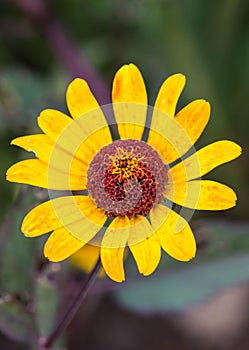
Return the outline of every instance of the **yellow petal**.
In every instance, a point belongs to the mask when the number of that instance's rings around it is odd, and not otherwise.
[[[69,257],[70,256],[82,247],[85,243],[79,240],[73,236],[64,228],[61,228],[56,230],[50,235],[44,247],[44,256],[48,258],[50,261],[57,262],[61,261]]]
[[[139,272],[144,275],[149,275],[155,270],[158,265],[160,261],[161,253],[161,248],[156,235],[153,234],[153,230],[150,224],[146,219],[139,217],[135,219],[140,221],[140,225],[134,225],[132,221],[136,221],[133,219],[131,219],[131,231],[130,236],[128,240],[128,244],[130,249],[137,264]],[[133,242],[137,240],[137,236],[142,232],[139,230],[143,230],[143,234],[147,237],[139,243],[133,244]]]
[[[189,150],[193,145],[191,140],[188,135],[178,122],[173,118],[163,112],[163,111],[154,109],[151,125],[148,138],[148,144],[152,146],[156,150],[157,150],[163,160],[167,165],[179,158]]]
[[[198,205],[201,189],[201,182],[199,179],[198,181],[180,182],[182,183],[174,182],[170,181],[165,187],[165,189],[164,196],[171,201],[184,207],[192,208],[196,209]]]
[[[100,106],[99,105],[91,91],[86,81],[82,79],[76,78],[76,79],[72,81],[68,87],[66,94],[67,105],[70,112],[73,118],[76,118],[87,112],[96,108]]]
[[[112,141],[111,135],[105,118],[100,107],[87,112],[74,120],[59,111],[53,110],[43,110],[38,118],[38,124],[42,131],[46,134],[61,147],[73,154],[83,144],[84,148],[87,147],[87,142],[90,137],[91,139],[91,147],[95,151]],[[82,157],[84,157],[84,153],[81,153]]]
[[[99,257],[100,251],[100,247],[89,244],[87,244],[73,254],[70,258],[70,262],[75,266],[87,273],[91,272],[93,268],[96,264]],[[104,275],[105,275],[104,271],[105,270],[101,269],[99,275],[100,277]]]
[[[103,226],[106,220],[105,214],[98,208],[90,197],[84,196],[68,196],[56,198],[41,204],[36,207],[29,212],[24,219],[22,225],[22,232],[29,237],[34,237],[57,229],[63,226],[75,237],[82,241],[88,242]]]
[[[64,114],[58,111],[49,109],[41,112],[40,116],[38,118],[38,124],[42,131],[52,140],[56,142],[57,146],[67,151],[70,155],[75,156],[75,153],[79,151],[79,148],[84,141],[90,135],[83,132],[80,125],[84,123],[79,123],[73,120]],[[77,155],[81,161],[84,161],[86,156],[89,158],[94,154],[96,147],[91,145],[95,150],[88,149],[86,144],[84,151],[81,149],[82,152],[77,154]],[[59,148],[56,148],[53,153],[55,154],[54,158],[59,158],[57,154]]]
[[[193,145],[197,141],[207,124],[210,116],[210,105],[207,101],[203,100],[196,100],[190,103],[176,114],[175,119],[188,135]]]
[[[56,141],[58,137],[67,125],[68,126],[72,121],[72,119],[63,113],[56,110],[48,109],[46,109],[40,113],[40,115],[37,120],[39,126],[41,130],[51,138],[51,140]]]
[[[148,144],[154,148],[159,154],[162,159],[167,166],[169,164],[180,157],[183,153],[179,154],[175,147],[172,144],[168,139],[162,136],[162,134],[157,132],[152,129],[150,129],[149,133]]]
[[[112,142],[111,135],[105,119],[100,108],[98,108],[84,114],[74,120],[56,111],[50,110],[43,111],[38,119],[39,126],[51,139],[55,141],[56,145],[53,149],[50,158],[50,167],[57,168],[63,167],[65,173],[80,173],[83,178],[86,174],[89,164],[94,156],[101,147]],[[65,150],[63,154],[61,154],[61,150]]]
[[[230,188],[223,184],[214,181],[206,180],[194,180],[186,183],[175,183],[172,191],[166,190],[165,196],[169,199],[182,206],[195,209],[202,210],[223,210],[228,209],[236,205],[236,200],[237,198],[235,192]]]
[[[99,108],[86,113],[78,118],[72,123],[77,125],[80,130],[80,137],[75,139],[75,142],[77,145],[76,149],[74,146],[74,155],[80,159],[84,159],[89,163],[92,159],[95,154],[103,147],[113,142],[110,131],[105,118],[100,108]],[[61,138],[62,144],[67,143],[68,136],[72,135],[71,134],[71,129],[75,129],[76,125],[73,125],[65,131]]]
[[[50,157],[51,151],[54,146],[54,142],[46,135],[42,134],[37,134],[35,135],[31,135],[27,136],[19,137],[11,141],[11,144],[14,145],[18,146],[28,151],[29,152],[33,152],[37,158],[44,161],[44,162],[48,163]]]
[[[67,174],[57,169],[50,167],[45,163],[38,159],[29,159],[17,163],[10,167],[7,171],[7,180],[11,182],[22,183],[49,189],[58,190],[83,190],[85,187],[86,180],[83,176],[83,174],[79,174],[79,176],[71,174]]]
[[[182,182],[198,178],[206,174],[216,167],[222,164],[230,161],[238,157],[241,153],[241,147],[232,141],[223,140],[211,144],[201,149],[194,154],[172,168],[170,170],[172,177],[172,182]]]
[[[175,74],[166,79],[162,85],[159,91],[155,104],[155,108],[160,110],[172,117],[174,117],[175,113],[176,106],[181,93],[184,87],[186,79],[184,75],[180,74]]]
[[[63,225],[58,216],[54,210],[53,206],[52,201],[48,201],[43,203],[37,206],[30,211],[25,217],[22,223],[21,231],[23,232],[25,236],[30,237],[35,237],[49,232],[61,227]],[[64,202],[65,197],[61,197],[61,198],[52,200],[54,201],[57,200]],[[67,207],[65,202],[65,213],[66,211]]]
[[[199,201],[196,209],[203,210],[223,210],[228,209],[236,205],[237,196],[233,190],[227,186],[223,184],[214,181],[206,180],[201,180],[201,189]]]
[[[38,124],[42,131],[53,141],[54,141],[57,147],[54,147],[50,156],[50,166],[56,168],[63,168],[65,173],[70,173],[70,168],[76,166],[76,171],[82,172],[77,168],[80,161],[83,175],[85,175],[89,164],[87,161],[92,158],[94,152],[86,146],[81,148],[81,152],[79,152],[79,148],[82,144],[86,136],[82,134],[81,127],[70,118],[64,114],[56,110],[47,109],[41,112],[38,118]],[[61,150],[63,150],[64,154],[61,154]]]
[[[100,252],[102,264],[105,271],[110,278],[117,282],[122,282],[125,278],[123,263],[125,247],[130,233],[130,228],[129,219],[126,217],[116,217],[107,229],[101,244],[101,248]]]
[[[161,205],[157,205],[150,213],[150,217],[152,225],[155,229],[159,240],[162,247],[169,255],[178,260],[183,261],[188,261],[194,257],[196,252],[196,244],[194,236],[190,227],[187,222],[176,213],[168,208]],[[183,227],[180,232],[176,233],[179,221],[185,221],[179,224]]]
[[[112,98],[113,106],[116,120],[118,124],[118,128],[121,139],[141,139],[146,121],[147,107],[147,97],[146,88],[141,74],[138,68],[133,64],[129,64],[121,67],[116,74],[113,81]]]
[[[82,184],[82,188],[86,188],[86,176],[88,165],[85,161],[83,161],[69,153],[61,147],[60,147],[50,139],[47,135],[43,134],[39,134],[35,135],[32,135],[20,137],[12,140],[11,144],[16,145],[34,153],[36,157],[46,163],[50,163],[50,166],[57,169],[64,173],[66,172],[65,164],[69,163],[71,164],[70,171],[71,175],[81,176],[83,180]],[[55,151],[57,160],[56,165],[51,162],[51,156]]]
[[[123,65],[117,72],[115,76],[113,81],[112,98],[113,103],[126,102],[132,102],[140,104],[147,104],[147,95],[145,86],[144,81],[142,75],[137,67],[133,63],[128,65]]]
[[[121,282],[125,280],[124,268],[123,266],[124,252],[124,248],[122,247],[120,248],[105,248],[101,249],[101,259],[103,266],[104,269],[107,275],[113,280],[117,282]]]
[[[114,219],[110,224],[107,229],[101,243],[101,248],[114,248],[125,247],[130,233],[130,221],[127,216],[121,217],[123,216],[119,216],[114,218]]]
[[[96,235],[103,227],[106,221],[106,216],[101,208],[96,207],[96,205],[91,203],[89,206],[82,209],[76,202],[74,205],[77,211],[74,215],[79,217],[79,220],[75,220],[74,222],[67,224],[64,217],[60,216],[62,221],[64,225],[71,234],[75,237],[82,241],[87,242],[93,239]],[[93,202],[90,197],[85,197],[89,200],[84,200],[84,206],[89,202]],[[94,245],[99,245],[99,240],[95,239]]]

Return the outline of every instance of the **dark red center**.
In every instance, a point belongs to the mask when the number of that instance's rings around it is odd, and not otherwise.
[[[116,141],[109,145],[102,148],[95,156],[90,164],[87,175],[87,187],[89,194],[95,201],[97,205],[105,210],[105,214],[109,217],[122,216],[127,216],[131,218],[137,215],[148,215],[153,206],[162,199],[165,186],[167,182],[167,169],[156,151],[145,142],[130,139],[126,140]]]

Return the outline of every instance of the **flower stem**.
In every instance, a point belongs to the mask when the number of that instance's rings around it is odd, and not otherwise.
[[[87,277],[87,278],[83,283],[77,294],[69,307],[66,311],[62,316],[58,323],[53,330],[50,335],[44,343],[42,347],[42,349],[47,350],[49,350],[54,343],[63,332],[68,326],[72,320],[79,308],[81,304],[86,297],[90,288],[91,288],[98,275],[98,273],[101,267],[101,262],[100,258],[99,258],[93,269]]]

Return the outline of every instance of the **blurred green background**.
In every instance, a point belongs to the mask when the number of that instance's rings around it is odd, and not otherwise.
[[[178,72],[187,75],[187,83],[178,105],[178,110],[193,99],[204,98],[212,103],[212,115],[209,124],[197,144],[197,148],[220,139],[234,140],[244,148],[242,157],[213,171],[208,177],[225,183],[235,189],[238,196],[238,205],[231,210],[216,213],[205,212],[195,213],[192,223],[199,247],[198,257],[186,266],[164,256],[160,266],[152,278],[138,277],[133,261],[127,260],[128,281],[120,287],[106,279],[97,282],[86,305],[84,305],[61,343],[70,350],[84,349],[103,350],[173,349],[244,350],[249,349],[249,300],[248,296],[249,268],[248,178],[249,76],[249,3],[245,0],[130,0],[126,1],[116,0],[47,0],[1,0],[0,8],[0,177],[1,258],[0,263],[0,349],[33,349],[37,332],[48,335],[64,299],[72,296],[74,288],[84,274],[66,264],[48,264],[42,257],[42,239],[28,240],[20,235],[20,222],[30,207],[46,198],[46,192],[5,182],[5,172],[10,165],[29,156],[23,151],[9,145],[12,138],[38,131],[35,119],[42,109],[53,107],[66,112],[65,99],[66,86],[76,76],[86,77],[100,102],[109,102],[112,78],[121,64],[133,62],[141,69],[148,89],[149,101],[153,105],[159,86],[168,75]]]

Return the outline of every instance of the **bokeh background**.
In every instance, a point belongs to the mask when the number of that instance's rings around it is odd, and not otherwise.
[[[234,188],[238,195],[238,206],[225,212],[203,212],[195,214],[191,223],[199,246],[197,258],[188,264],[176,262],[164,255],[159,267],[152,277],[139,277],[134,264],[129,257],[126,263],[127,281],[120,286],[106,278],[99,279],[68,330],[55,348],[74,350],[141,350],[167,349],[226,350],[247,350],[249,346],[249,240],[248,204],[249,192],[248,180],[249,74],[249,3],[245,0],[126,0],[49,0],[0,0],[0,221],[0,348],[6,350],[36,349],[35,343],[38,335],[47,336],[65,306],[71,299],[80,282],[84,279],[84,272],[67,262],[60,264],[49,264],[42,256],[43,238],[25,239],[20,232],[21,220],[31,207],[47,198],[46,191],[5,182],[5,170],[18,159],[25,159],[31,155],[9,144],[12,138],[38,131],[35,118],[43,108],[55,108],[66,112],[65,88],[75,76],[86,78],[101,103],[109,103],[113,75],[122,64],[134,62],[143,72],[152,106],[160,84],[169,75],[180,71],[187,76],[187,84],[178,104],[179,109],[193,99],[204,98],[212,103],[212,116],[207,128],[197,144],[197,148],[219,139],[232,139],[244,147],[242,157],[213,171],[209,176]]]

